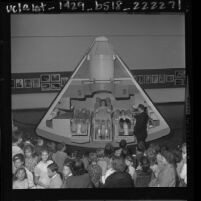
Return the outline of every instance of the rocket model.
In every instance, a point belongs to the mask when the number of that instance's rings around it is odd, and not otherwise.
[[[133,113],[135,112],[134,108],[143,103],[147,108],[150,115],[150,120],[147,126],[148,136],[146,141],[157,139],[170,133],[170,129],[165,120],[156,108],[150,99],[135,79],[118,54],[117,55],[106,37],[98,37],[92,44],[90,49],[83,57],[79,64],[75,69],[72,75],[51,105],[47,112],[40,122],[36,130],[38,135],[49,139],[68,144],[86,147],[104,147],[105,143],[109,142],[116,146],[120,140],[124,139],[129,143],[136,143],[135,137],[133,133],[135,125],[135,121]],[[121,116],[126,116],[126,136],[125,133],[125,129],[122,129],[121,120],[120,122]],[[100,134],[98,132],[100,127],[107,129],[101,132],[108,134],[106,137],[100,138]],[[102,125],[104,121],[106,125]]]

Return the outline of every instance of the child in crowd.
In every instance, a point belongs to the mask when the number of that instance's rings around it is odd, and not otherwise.
[[[57,150],[56,145],[57,147],[57,143],[53,141],[47,140],[46,141],[46,147],[47,147],[49,151],[50,157],[51,158],[54,153],[56,153]]]
[[[148,158],[146,156],[142,156],[140,160],[140,168],[136,170],[136,172],[134,174],[134,183],[136,187],[148,187],[149,184],[153,175],[153,173],[150,167],[150,164]]]
[[[187,154],[186,143],[183,143],[182,148],[182,157],[181,162],[177,164],[177,173],[179,177],[179,186],[182,187],[186,187],[187,185]]]
[[[156,157],[157,155],[156,151],[153,147],[149,147],[146,152],[147,157],[150,163],[150,167],[153,172],[154,175],[152,176],[155,176],[156,179],[158,176],[159,170]]]
[[[34,149],[33,145],[29,144],[27,144],[24,146],[25,162],[25,166],[30,172],[34,173],[35,166],[37,165],[38,161],[38,157],[36,156],[34,156]]]
[[[20,153],[21,154],[17,154],[13,156],[13,162],[15,169],[13,171],[14,176],[16,172],[19,168],[23,168],[25,169],[28,181],[28,188],[32,188],[34,187],[33,174],[24,166],[25,160],[24,155]]]
[[[134,160],[132,156],[131,155],[127,155],[125,158],[125,163],[127,167],[127,171],[130,175],[133,180],[134,178],[135,171],[134,164]]]
[[[61,188],[65,188],[67,180],[71,175],[72,177],[71,165],[72,167],[72,161],[73,163],[72,159],[67,158],[64,162],[63,167],[62,175],[63,177],[63,182],[61,183],[63,183]]]
[[[96,150],[97,158],[97,164],[101,167],[102,171],[102,176],[104,176],[107,170],[107,163],[104,159],[104,149],[100,148]]]
[[[51,160],[49,160],[49,152],[47,148],[43,148],[41,151],[41,160],[36,166],[34,170],[35,180],[35,182],[37,186],[37,188],[48,188],[50,183],[50,179],[48,175],[48,170],[47,168],[49,164],[53,163],[53,161]]]
[[[92,183],[94,188],[96,188],[100,187],[101,183],[102,170],[100,166],[99,166],[95,161],[91,163],[88,168],[88,172]]]
[[[43,138],[39,137],[36,138],[35,151],[36,155],[40,157],[41,153],[41,150],[45,148],[43,147],[47,146],[45,144],[45,140]]]
[[[14,176],[13,187],[13,189],[28,189],[29,187],[29,185],[26,172],[25,168],[21,167],[17,169]]]
[[[20,144],[22,143],[23,139],[23,135],[22,131],[16,130],[17,131],[13,131],[12,134],[12,157],[17,154],[20,154],[18,153],[24,154],[23,150],[21,149]]]
[[[111,143],[107,143],[105,146],[104,151],[104,161],[107,163],[106,170],[103,170],[103,175],[104,175],[106,171],[110,169],[112,166],[112,158],[114,155],[114,148]]]
[[[57,164],[53,162],[54,163],[52,163],[47,166],[48,174],[49,178],[50,176],[50,181],[48,189],[49,188],[53,188],[51,189],[57,188],[61,188],[62,184],[62,180],[61,179],[60,174],[58,174],[58,168]]]
[[[52,159],[58,166],[58,170],[61,174],[63,170],[63,165],[66,158],[68,157],[66,153],[65,154],[66,146],[64,143],[58,143],[56,146],[56,151],[57,149],[56,153],[53,153],[52,158]]]
[[[141,168],[140,164],[141,158],[145,155],[146,147],[145,149],[145,145],[142,141],[140,142],[139,142],[136,148],[136,170]]]
[[[84,165],[85,170],[87,170],[89,165],[89,152],[88,151],[84,153],[82,159],[82,161]]]
[[[121,140],[119,144],[119,148],[116,150],[115,151],[115,156],[120,156],[122,151],[122,150],[126,148],[127,144],[126,140]]]

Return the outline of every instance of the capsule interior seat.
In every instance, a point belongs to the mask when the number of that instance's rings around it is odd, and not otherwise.
[[[114,146],[118,146],[119,141],[124,139],[129,143],[136,143],[133,133],[135,125],[135,119],[133,115],[136,112],[134,108],[143,103],[147,108],[150,119],[147,126],[148,134],[147,141],[157,139],[170,133],[170,128],[164,118],[146,93],[136,80],[126,65],[116,52],[114,51],[107,38],[103,37],[97,37],[90,48],[83,57],[71,76],[65,85],[50,106],[47,112],[38,125],[36,129],[37,134],[48,139],[60,142],[64,142],[71,145],[87,147],[104,147],[107,142],[111,142]]]

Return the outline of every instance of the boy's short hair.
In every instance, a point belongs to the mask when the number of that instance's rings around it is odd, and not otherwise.
[[[14,163],[16,160],[22,160],[20,161],[24,163],[25,161],[24,155],[21,153],[14,155],[12,159]]]
[[[18,130],[14,131],[12,133],[12,141],[13,143],[17,142],[20,138],[23,138],[23,132]]]
[[[57,144],[56,145],[56,149],[57,151],[61,151],[65,146],[65,143],[59,143]]]
[[[57,172],[58,170],[58,165],[54,162],[50,164],[46,167],[48,168],[53,172]]]

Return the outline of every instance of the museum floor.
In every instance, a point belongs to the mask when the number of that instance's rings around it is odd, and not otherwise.
[[[151,142],[157,143],[160,145],[166,145],[171,148],[173,148],[182,142],[185,134],[184,107],[184,103],[164,103],[162,104],[155,104],[158,109],[164,117],[169,125],[171,129],[171,133],[169,135],[153,141]],[[36,135],[35,130],[39,122],[45,113],[46,113],[47,109],[33,109],[29,110],[17,110],[13,111],[14,123],[25,132],[27,132],[31,134],[32,135]],[[77,150],[77,146],[69,146],[71,145],[67,146],[67,150],[70,152],[76,150]],[[85,151],[89,150],[90,151],[94,149],[89,148],[85,148],[79,147],[80,152],[81,151]],[[134,148],[134,145],[130,145],[130,149]]]

